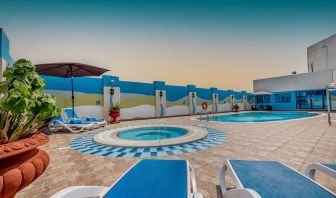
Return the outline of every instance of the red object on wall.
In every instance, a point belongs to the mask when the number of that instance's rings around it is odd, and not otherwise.
[[[19,140],[15,142],[0,145],[0,198],[13,198],[16,194],[19,191],[30,184],[36,179],[45,171],[49,164],[49,156],[45,151],[37,149],[37,147],[44,144],[49,141],[49,137],[42,133],[35,133],[26,138]]]
[[[202,102],[202,109],[205,110],[208,108],[208,103],[206,102]]]
[[[109,115],[112,119],[110,123],[112,124],[119,123],[120,123],[120,118],[119,120],[120,116],[120,112],[110,112]]]

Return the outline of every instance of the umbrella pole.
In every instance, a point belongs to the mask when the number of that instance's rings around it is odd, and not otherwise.
[[[74,81],[72,67],[71,68],[71,78],[72,92],[72,118],[74,118]]]

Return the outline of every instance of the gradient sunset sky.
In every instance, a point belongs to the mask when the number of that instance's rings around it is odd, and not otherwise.
[[[200,87],[215,87],[223,89],[252,90],[252,80],[262,78],[289,74],[295,70],[299,73],[307,72],[306,50],[308,46],[336,33],[336,0],[330,0],[186,0],[122,0],[118,1],[98,0],[20,0],[0,0],[0,26],[4,29],[10,40],[11,54],[15,60],[22,57],[32,60],[34,64],[43,63],[69,61],[91,64],[111,69],[111,74],[119,76],[123,80],[149,82],[156,80],[163,80],[168,84],[181,85],[194,84]]]

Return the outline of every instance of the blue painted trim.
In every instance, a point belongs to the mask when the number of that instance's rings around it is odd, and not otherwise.
[[[130,93],[141,94],[151,96],[155,96],[154,84],[153,86],[153,84],[137,82],[121,81],[119,81],[120,91],[122,93]]]
[[[165,90],[165,82],[163,81],[155,81],[153,82],[155,90]]]
[[[119,77],[115,76],[104,75],[102,76],[103,86],[115,87],[119,87]],[[111,82],[114,81],[113,83]]]
[[[194,85],[187,85],[188,92],[196,92],[196,86]]]
[[[218,92],[217,88],[212,88],[214,87],[210,88],[212,94],[214,94],[218,93]]]

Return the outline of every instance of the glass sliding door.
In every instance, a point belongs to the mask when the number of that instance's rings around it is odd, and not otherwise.
[[[315,90],[313,91],[297,91],[296,94],[296,105],[297,109],[325,109],[326,101],[326,95],[325,90]]]
[[[297,91],[296,96],[296,103],[297,109],[310,109],[311,107],[312,101],[311,96],[311,92],[309,91]]]
[[[318,91],[314,91],[313,95],[312,96],[312,109],[324,109],[325,107],[325,92],[324,90],[320,90]]]

